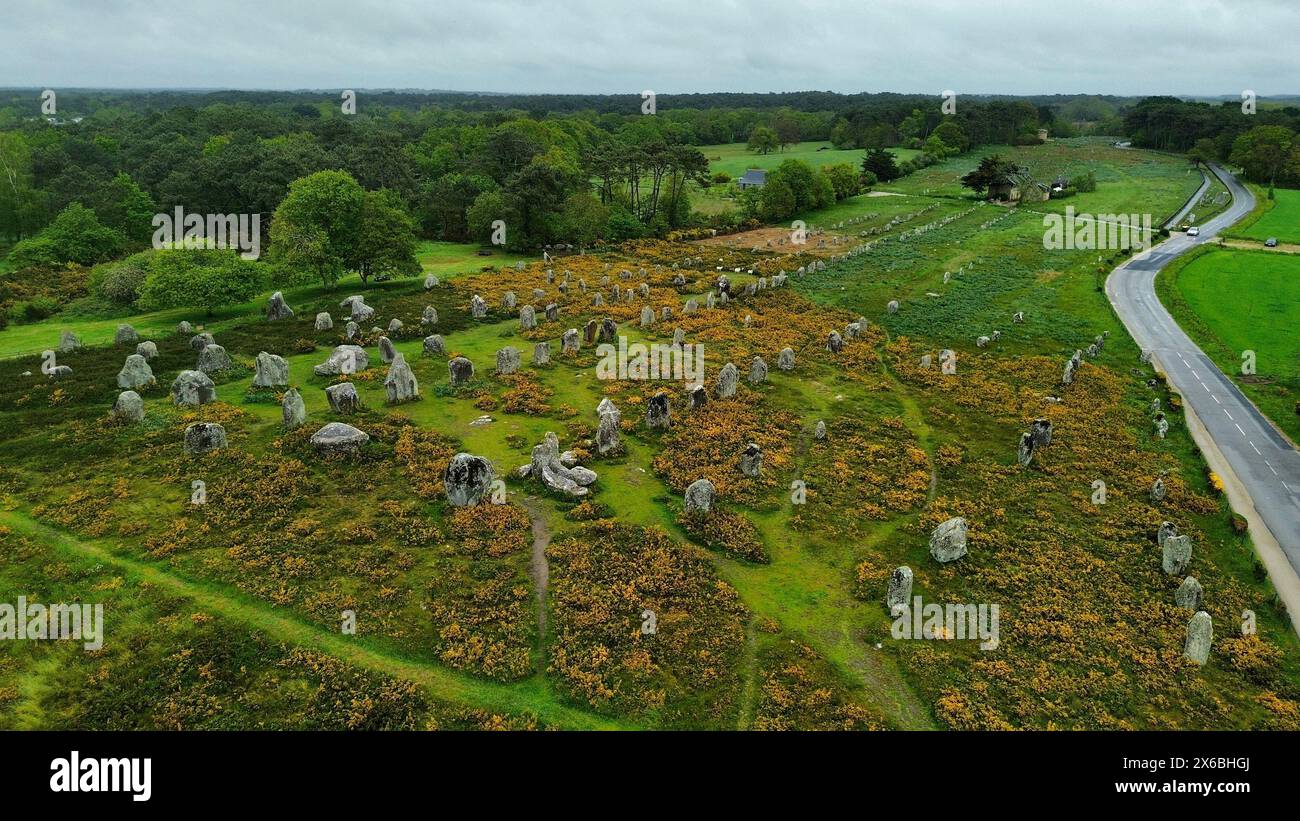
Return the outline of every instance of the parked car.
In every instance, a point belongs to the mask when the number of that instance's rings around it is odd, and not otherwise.
[[[1199,227],[1195,226],[1187,228],[1186,234],[1189,236],[1199,236]]]
[[[1268,247],[1276,247],[1278,243],[1277,239],[1271,237],[1265,240],[1264,246]]]

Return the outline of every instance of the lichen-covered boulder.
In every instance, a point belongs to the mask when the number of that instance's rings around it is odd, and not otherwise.
[[[378,346],[381,364],[391,364],[396,355],[396,350],[391,340],[386,336],[381,336],[378,341]]]
[[[317,331],[325,331],[333,329],[333,322],[331,314],[327,312],[320,312],[315,316],[314,329]]]
[[[396,317],[392,319],[388,325],[387,330],[389,334],[395,335],[401,332],[404,327],[404,323]]]
[[[115,419],[130,422],[140,422],[144,416],[144,406],[143,401],[139,394],[132,390],[126,390],[121,392],[115,401],[110,415]]]
[[[61,332],[60,341],[57,350],[60,353],[70,353],[83,347],[81,341],[77,335],[71,331],[64,330]]]
[[[184,451],[193,456],[228,447],[226,433],[223,426],[217,423],[196,422],[187,426],[184,432]]]
[[[666,391],[659,391],[647,401],[646,422],[647,426],[652,429],[666,428],[670,426],[671,420],[670,397]]]
[[[424,281],[424,290],[431,290],[439,285],[439,278],[433,274],[428,274]]]
[[[550,361],[550,347],[549,342],[543,341],[535,344],[533,354],[533,364],[539,366],[549,365]]]
[[[183,320],[177,324],[176,333],[179,335],[188,335],[193,333],[193,325],[189,322]]]
[[[481,502],[489,493],[495,477],[491,463],[479,456],[463,452],[455,455],[450,461],[444,475],[444,486],[447,499],[452,505],[460,507],[475,505]]]
[[[843,349],[843,340],[840,334],[835,331],[831,331],[828,336],[826,347],[829,352],[838,354]]]
[[[196,369],[208,374],[216,373],[231,369],[234,365],[224,347],[214,343],[206,346],[199,353]]]
[[[139,354],[132,354],[127,357],[124,365],[117,376],[117,383],[120,388],[129,389],[140,388],[155,384],[156,379],[145,357]]]
[[[442,336],[438,334],[434,334],[424,338],[422,345],[422,351],[424,355],[446,355],[445,343]]]
[[[139,341],[137,333],[131,325],[127,324],[119,324],[116,329],[114,339],[114,345],[120,345],[135,344]]]
[[[751,442],[741,454],[739,460],[739,468],[742,474],[750,478],[758,478],[761,471],[763,456],[761,448],[756,444]]]
[[[824,440],[827,435],[827,427],[824,421],[819,420],[815,427],[814,436],[816,440]]]
[[[306,410],[304,401],[296,388],[291,388],[285,392],[282,401],[282,415],[283,425],[286,430],[293,430],[304,424],[306,420]]]
[[[1033,439],[1035,448],[1042,448],[1051,444],[1053,432],[1053,426],[1050,420],[1044,419],[1036,419],[1032,421],[1030,433]]]
[[[1207,663],[1213,640],[1213,633],[1212,618],[1208,612],[1202,610],[1195,613],[1189,621],[1187,628],[1184,651],[1184,657],[1202,666]]]
[[[890,300],[887,304],[886,309],[888,313],[892,315],[897,313],[899,309],[899,302],[896,300]]]
[[[1017,458],[1020,465],[1026,467],[1031,463],[1035,448],[1034,439],[1032,433],[1026,432],[1020,438],[1017,449]]]
[[[171,387],[171,396],[174,404],[194,407],[211,402],[217,397],[214,383],[205,373],[195,370],[186,370],[179,373]]]
[[[470,305],[471,316],[474,318],[484,318],[487,313],[487,306],[485,301],[478,294],[474,294],[471,298]]]
[[[461,355],[450,360],[448,364],[450,383],[453,387],[461,386],[470,382],[474,377],[474,367],[471,361]]]
[[[524,305],[519,310],[519,329],[522,331],[529,331],[535,329],[537,325],[535,311],[532,305]]]
[[[768,374],[768,367],[765,361],[760,357],[756,356],[751,362],[748,378],[750,383],[755,385],[760,384],[766,381]]]
[[[1158,477],[1154,482],[1150,491],[1150,497],[1153,502],[1161,502],[1167,497],[1167,489],[1163,479]]]
[[[388,401],[394,403],[408,401],[418,398],[419,394],[418,382],[412,370],[401,353],[397,353],[390,367],[384,383]]]
[[[961,558],[967,554],[967,523],[963,517],[954,517],[942,523],[932,531],[929,543],[930,552],[933,558],[942,563],[947,563]]]
[[[733,363],[727,362],[720,370],[715,393],[718,398],[723,399],[734,397],[736,392],[739,379],[739,375],[738,370]]]
[[[1203,588],[1197,579],[1193,576],[1187,576],[1174,594],[1175,604],[1179,607],[1196,611],[1201,608],[1203,596]]]
[[[158,350],[155,342],[146,340],[137,344],[136,353],[148,360],[158,357]]]
[[[427,329],[431,328],[439,322],[438,312],[434,306],[429,305],[424,308],[421,318],[421,324],[422,328]]]
[[[617,410],[599,413],[599,423],[596,436],[596,444],[599,453],[603,455],[615,450],[620,446],[619,416]]]
[[[910,607],[910,602],[914,578],[912,569],[907,566],[900,566],[891,573],[888,583],[886,602],[891,615],[899,615],[901,607]]]
[[[690,409],[693,411],[703,408],[708,402],[708,395],[703,385],[696,385],[688,390],[688,395],[690,403]]]
[[[577,354],[580,349],[580,339],[578,330],[575,328],[570,328],[563,333],[561,343],[561,355],[568,355]]]
[[[1162,569],[1169,575],[1180,575],[1186,571],[1190,564],[1192,556],[1192,547],[1189,536],[1183,535],[1175,535],[1165,538],[1162,547]]]
[[[691,483],[685,492],[684,503],[685,512],[690,514],[709,513],[716,497],[716,489],[710,480],[701,478]]]
[[[496,370],[498,374],[504,375],[513,374],[519,369],[521,362],[521,355],[520,351],[512,346],[507,346],[497,351],[496,356]]]
[[[342,345],[335,347],[325,362],[312,368],[316,376],[335,376],[355,373],[364,370],[369,367],[368,355],[363,347],[353,345]]]
[[[330,408],[335,413],[347,415],[353,414],[359,410],[361,405],[359,395],[354,385],[348,382],[328,386],[325,390]]]
[[[294,311],[288,306],[283,297],[282,292],[276,291],[271,296],[268,301],[267,310],[267,319],[271,321],[290,318],[294,315]]]
[[[202,332],[193,336],[189,342],[190,347],[196,352],[200,352],[210,344],[215,344],[215,340],[213,336],[210,332]]]
[[[795,354],[791,347],[786,347],[781,350],[778,356],[778,368],[784,371],[790,371],[794,369],[795,365]]]
[[[286,360],[277,355],[262,351],[257,356],[255,360],[255,373],[252,386],[256,388],[273,388],[286,386],[289,381],[289,368]]]
[[[310,436],[310,443],[321,453],[327,455],[347,455],[354,454],[369,441],[369,435],[353,426],[342,422],[330,422]]]

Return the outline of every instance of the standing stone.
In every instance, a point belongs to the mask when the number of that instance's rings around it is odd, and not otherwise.
[[[267,318],[272,321],[276,320],[289,318],[294,316],[294,311],[289,307],[285,301],[281,291],[276,291],[271,296],[268,302],[267,311]]]
[[[756,444],[751,442],[741,454],[739,461],[739,467],[741,472],[746,476],[754,479],[758,478],[761,471],[763,456],[761,448]]]
[[[784,371],[790,371],[794,369],[795,365],[795,358],[794,351],[789,346],[781,350],[778,356],[778,368]]]
[[[1018,311],[1013,315],[1012,320],[1014,324],[1022,324],[1024,321],[1024,315],[1023,311]]]
[[[735,395],[739,378],[738,370],[734,364],[728,362],[720,369],[716,391],[716,396],[720,399],[732,398]]]
[[[1184,651],[1184,657],[1201,666],[1207,663],[1213,639],[1212,619],[1209,613],[1203,610],[1195,613],[1188,622]]]
[[[671,415],[669,395],[666,391],[659,391],[651,397],[647,404],[646,423],[649,428],[653,429],[670,427],[671,421]]]
[[[176,329],[176,333],[180,335],[188,335],[193,333],[193,327],[191,323],[183,320],[184,321],[179,322]]]
[[[827,433],[827,427],[824,421],[819,420],[815,428],[814,436],[816,440],[822,440],[826,439]]]
[[[327,331],[333,329],[333,323],[331,315],[327,312],[319,312],[315,318],[314,329],[317,331]]]
[[[1017,457],[1020,465],[1026,467],[1031,463],[1035,447],[1032,433],[1026,432],[1020,438],[1017,450]]]
[[[543,341],[535,344],[533,354],[533,364],[536,366],[542,366],[549,365],[550,361],[550,347],[549,342]]]
[[[595,343],[597,339],[600,326],[598,322],[594,319],[589,321],[584,325],[583,337],[586,344],[590,345]]]
[[[695,298],[691,298],[687,300],[683,309],[683,313],[688,315],[696,313],[698,310],[698,304]]]
[[[1032,421],[1030,433],[1035,448],[1047,447],[1052,442],[1053,427],[1051,421],[1046,419],[1036,419]]]
[[[558,321],[559,306],[555,303],[550,303],[545,306],[545,317],[548,322]]]
[[[1190,564],[1192,553],[1192,547],[1189,536],[1183,535],[1177,535],[1166,538],[1162,546],[1162,566],[1167,575],[1180,575],[1185,572]]]
[[[840,334],[835,331],[831,331],[828,336],[826,347],[829,352],[837,354],[843,349],[843,340]]]
[[[430,290],[439,285],[439,278],[433,274],[428,274],[424,281],[424,290]]]
[[[519,311],[519,327],[521,331],[529,331],[536,328],[536,321],[534,308],[530,305],[523,305]]]
[[[306,410],[304,401],[296,388],[291,388],[285,392],[282,402],[282,416],[284,428],[289,431],[299,427],[306,422]]]
[[[60,337],[60,341],[57,350],[60,353],[70,353],[83,347],[82,343],[77,335],[71,331],[67,330],[62,330]]]
[[[1187,576],[1174,594],[1175,603],[1179,607],[1195,611],[1200,610],[1203,597],[1203,588],[1197,579],[1193,576]]]
[[[345,337],[348,339],[355,339],[360,332],[360,327],[356,322],[349,320],[345,326]]]
[[[126,390],[121,392],[115,401],[110,415],[115,419],[128,422],[138,422],[142,420],[144,415],[144,408],[143,401],[139,394],[132,390]]]
[[[893,571],[889,578],[886,602],[891,614],[897,616],[901,611],[897,608],[910,606],[914,576],[910,566],[900,566]]]
[[[251,386],[257,388],[271,388],[285,386],[289,381],[289,371],[287,362],[280,356],[263,351],[258,354],[255,360],[255,375]]]
[[[470,382],[474,376],[474,367],[471,361],[461,355],[450,360],[448,364],[450,383],[452,387],[456,387],[464,385]]]
[[[896,314],[899,309],[899,304],[897,300],[892,300],[887,303],[887,312],[890,314]]]
[[[751,384],[756,385],[760,384],[766,381],[768,374],[768,367],[765,361],[760,357],[756,356],[751,363],[748,379]]]
[[[126,359],[123,367],[117,376],[117,383],[120,388],[129,389],[140,388],[155,384],[156,379],[145,357],[139,354],[131,354]]]
[[[197,455],[224,448],[228,446],[226,434],[223,426],[217,423],[196,422],[187,426],[184,432],[184,452],[193,455]]]
[[[191,348],[196,352],[200,352],[210,344],[215,344],[215,340],[213,336],[210,332],[202,332],[192,337],[189,343]]]
[[[1153,484],[1150,493],[1150,497],[1153,502],[1161,502],[1167,497],[1167,490],[1163,479],[1158,477]]]
[[[502,310],[511,311],[515,309],[517,305],[517,295],[512,291],[506,291],[502,297]]]
[[[674,330],[672,342],[672,347],[681,348],[685,345],[685,330],[679,327]]]
[[[431,328],[438,323],[439,319],[437,311],[435,307],[430,305],[424,308],[421,319],[421,326],[426,330]]]
[[[482,318],[486,316],[487,312],[487,306],[483,299],[478,294],[474,294],[471,299],[470,304],[471,316],[474,318]]]
[[[497,351],[496,356],[496,370],[498,374],[504,375],[513,374],[519,369],[521,362],[521,355],[520,351],[512,346],[507,346]]]
[[[709,513],[716,496],[716,490],[713,484],[707,479],[702,478],[694,481],[687,489],[684,498],[685,513],[689,514],[696,513]]]
[[[234,365],[223,346],[216,344],[209,344],[199,353],[197,365],[197,369],[209,374],[231,369]]]
[[[213,401],[216,397],[215,385],[205,373],[195,370],[186,370],[180,372],[172,384],[171,391],[172,400],[175,405],[196,406]]]
[[[986,348],[990,341],[990,336],[983,335],[985,336],[979,336],[976,341],[977,347],[982,348]]]
[[[488,495],[494,480],[494,472],[490,463],[484,458],[463,452],[455,455],[450,461],[444,475],[445,494],[452,505],[460,507],[476,505]]]
[[[601,321],[599,335],[600,341],[613,343],[617,340],[618,332],[616,322],[611,318],[606,318]]]
[[[1073,383],[1075,377],[1077,366],[1074,360],[1072,358],[1071,360],[1067,360],[1062,377],[1062,384],[1068,385]]]
[[[388,401],[394,403],[408,401],[418,398],[419,394],[418,382],[412,370],[401,353],[397,353],[392,362],[384,383]]]
[[[350,381],[329,386],[325,390],[330,408],[334,412],[339,414],[348,415],[355,413],[360,410],[361,404],[359,396],[355,386]]]
[[[640,326],[644,328],[652,325],[654,321],[654,311],[648,305],[642,308],[640,316]]]
[[[613,414],[616,423],[621,420],[621,413],[613,402],[607,397],[603,397],[597,405],[597,415]]]
[[[603,455],[618,448],[619,444],[619,415],[615,409],[599,413],[599,424],[596,436],[596,442],[599,453]]]
[[[114,339],[114,344],[119,345],[135,344],[139,341],[138,336],[134,328],[128,324],[119,324],[116,329]]]
[[[703,385],[697,385],[689,390],[690,409],[694,411],[702,408],[706,405],[708,400],[706,391]]]
[[[136,350],[136,354],[142,356],[147,360],[158,357],[158,350],[156,344],[152,341],[146,341],[138,343]]]
[[[1169,423],[1162,412],[1156,415],[1155,424],[1155,431],[1160,439],[1165,439],[1169,428]]]
[[[426,337],[423,341],[423,353],[426,355],[445,355],[446,351],[444,341],[441,335],[436,334]]]
[[[1160,526],[1157,533],[1157,542],[1162,548],[1168,538],[1179,535],[1178,529],[1172,522],[1164,521]]]
[[[369,365],[368,355],[364,348],[354,345],[341,345],[334,348],[330,355],[324,363],[313,367],[313,372],[318,376],[335,376],[354,373],[367,369]]]
[[[930,537],[929,545],[931,556],[941,563],[947,563],[959,559],[967,554],[967,523],[963,517],[954,517],[944,522],[934,529]]]
[[[932,358],[931,354],[924,354],[920,360],[919,366],[923,369],[928,369],[932,367]]]
[[[321,428],[310,437],[311,444],[320,452],[325,455],[349,455],[356,452],[369,441],[369,435],[351,425],[340,422],[330,422]]]
[[[378,341],[378,346],[381,364],[389,364],[393,362],[397,354],[396,350],[391,340],[386,336],[381,336]]]
[[[388,333],[395,335],[401,332],[404,327],[404,323],[399,319],[395,317],[390,322],[387,329]]]
[[[579,331],[575,328],[570,328],[563,333],[562,338],[562,346],[561,353],[566,355],[569,354],[578,354],[580,347]]]

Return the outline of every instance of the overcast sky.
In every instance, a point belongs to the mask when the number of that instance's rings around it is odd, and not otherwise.
[[[73,87],[188,87],[258,89],[411,88],[540,93],[606,93],[811,90],[988,93],[1238,94],[1245,88],[1262,95],[1300,93],[1300,0],[804,0],[460,0],[395,0],[385,3],[356,0],[174,0],[165,3],[130,0],[5,0],[0,7],[0,86]]]

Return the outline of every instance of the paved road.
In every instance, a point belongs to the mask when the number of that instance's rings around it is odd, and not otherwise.
[[[1194,411],[1244,487],[1264,523],[1279,544],[1292,567],[1300,574],[1300,454],[1178,326],[1154,293],[1155,274],[1177,256],[1210,239],[1254,209],[1254,195],[1225,170],[1216,166],[1214,170],[1233,194],[1232,206],[1201,226],[1201,237],[1194,238],[1179,234],[1114,270],[1106,281],[1106,292],[1113,306],[1140,348],[1153,354],[1171,384]]]

